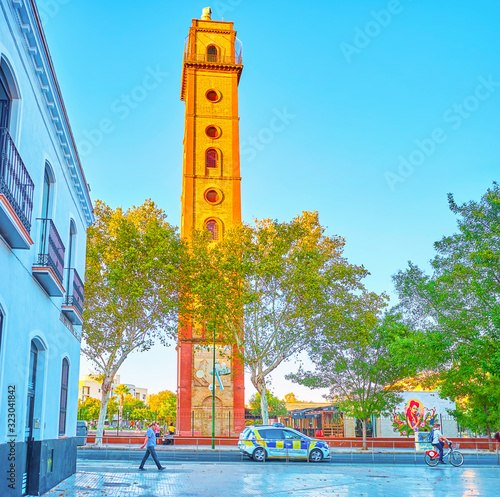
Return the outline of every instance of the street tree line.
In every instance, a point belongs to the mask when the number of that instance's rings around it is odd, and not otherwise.
[[[431,263],[433,273],[428,275],[412,263],[393,277],[399,301],[395,307],[389,309],[387,295],[370,292],[363,283],[369,272],[362,266],[351,264],[344,255],[344,238],[328,235],[320,223],[318,213],[304,212],[288,222],[267,219],[226,229],[221,241],[214,243],[206,231],[194,231],[188,244],[150,199],[138,208],[114,211],[102,202],[96,202],[96,224],[89,229],[83,353],[93,361],[97,373],[103,376],[103,394],[99,424],[103,426],[112,379],[130,352],[147,350],[157,339],[168,345],[176,342],[178,330],[192,324],[207,341],[232,345],[233,357],[243,363],[258,394],[263,422],[268,422],[269,377],[279,365],[306,350],[314,366],[309,370],[300,368],[288,378],[311,388],[329,388],[328,398],[346,413],[361,420],[366,441],[366,420],[372,415],[388,414],[398,402],[404,380],[425,373],[426,381],[439,386],[441,395],[457,401],[455,416],[462,426],[491,431],[499,422],[500,353],[497,348],[500,321],[499,296],[500,191],[495,183],[479,201],[458,206],[450,195],[450,208],[457,218],[459,231],[435,243],[436,256]]]
[[[158,420],[159,422],[168,423],[175,422],[176,418],[176,410],[177,396],[171,392],[167,390],[148,396],[147,403],[139,399],[133,397],[130,393],[123,395],[123,398],[112,396],[108,401],[105,418],[111,422],[121,411],[120,420],[125,421],[149,421]],[[83,401],[79,399],[78,404],[78,419],[89,421],[93,421],[98,420],[101,410],[101,399],[89,397]]]

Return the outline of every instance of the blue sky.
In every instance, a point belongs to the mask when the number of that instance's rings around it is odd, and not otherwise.
[[[214,20],[233,20],[243,47],[244,72],[239,86],[243,220],[268,217],[287,221],[303,210],[317,210],[329,233],[346,237],[346,257],[371,271],[366,283],[371,290],[392,293],[391,275],[411,260],[424,266],[433,255],[433,242],[455,230],[455,220],[447,205],[446,193],[453,192],[458,202],[479,198],[498,176],[500,157],[500,38],[498,28],[500,4],[491,0],[457,2],[424,0],[324,1],[309,3],[251,0],[222,0],[211,4]],[[183,46],[192,18],[199,18],[207,2],[61,0],[38,0],[52,56],[93,199],[102,199],[113,207],[138,205],[150,197],[167,212],[171,224],[180,224],[180,207],[184,103],[179,100]],[[148,387],[153,392],[164,388],[175,389],[175,351],[159,346],[146,354],[135,354],[121,369],[122,381]],[[293,363],[274,374],[272,387],[279,396],[294,390],[302,400],[321,399],[319,392],[310,392],[282,380],[283,373],[295,367]],[[281,125],[271,126],[276,115]]]

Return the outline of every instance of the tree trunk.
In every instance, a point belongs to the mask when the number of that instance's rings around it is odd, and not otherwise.
[[[252,383],[258,392],[260,396],[261,416],[262,420],[262,424],[266,425],[269,424],[269,414],[267,398],[266,392],[267,392],[266,386],[265,379],[262,375],[256,375],[252,374],[251,379]]]
[[[260,395],[261,412],[262,418],[262,423],[265,425],[269,424],[269,412],[267,398],[267,391],[265,381],[263,378],[262,384],[261,391],[259,391]]]
[[[363,419],[362,420],[362,436],[363,444],[362,448],[363,450],[367,450],[367,419],[365,418]]]
[[[488,409],[486,404],[482,407],[484,407],[485,419],[485,425],[488,441],[489,447],[489,451],[494,451],[494,450],[491,433],[491,429],[487,420],[488,413]]]
[[[104,424],[106,417],[107,412],[107,408],[110,396],[112,383],[114,375],[110,377],[105,375],[101,388],[102,392],[101,401],[100,414],[99,412],[98,424],[96,430],[95,445],[102,445],[102,441],[104,429]]]

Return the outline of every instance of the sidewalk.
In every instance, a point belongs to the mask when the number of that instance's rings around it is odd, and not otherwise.
[[[468,467],[454,468],[448,465],[434,468],[405,466],[336,466],[325,464],[296,463],[292,464],[274,462],[264,463],[245,462],[224,464],[204,463],[165,463],[166,471],[160,473],[153,464],[146,465],[147,471],[139,472],[134,462],[110,462],[104,465],[97,462],[79,461],[76,474],[50,491],[47,495],[57,497],[162,497],[166,496],[187,497],[249,496],[284,497],[291,495],[299,497],[316,497],[326,495],[341,497],[363,496],[368,497],[428,497],[433,495],[471,497],[497,497],[500,468]]]
[[[358,447],[330,447],[330,453],[347,454],[353,453],[362,454],[415,454],[415,449],[403,448],[377,447],[364,450]],[[78,450],[111,450],[134,451],[144,451],[139,444],[104,444],[100,447],[93,444],[86,444],[88,445],[78,447]],[[193,452],[197,451],[208,452],[213,452],[211,445],[177,445],[156,445],[156,451],[188,451]],[[457,449],[464,455],[494,456],[498,453],[486,450],[464,449]],[[238,446],[220,445],[215,444],[215,452],[239,452]],[[425,450],[419,450],[416,454],[423,454]]]

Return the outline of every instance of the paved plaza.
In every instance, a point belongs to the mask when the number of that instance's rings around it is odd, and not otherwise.
[[[500,469],[495,467],[467,467],[455,468],[448,465],[431,468],[411,465],[389,466],[352,465],[348,466],[328,464],[288,463],[277,461],[262,463],[251,462],[218,464],[210,463],[166,463],[166,471],[160,473],[151,462],[147,463],[145,472],[138,471],[136,462],[107,462],[79,461],[76,474],[50,491],[47,495],[61,497],[101,497],[105,496],[122,497],[151,497],[174,496],[184,497],[247,496],[288,496],[311,497],[325,495],[343,497],[357,496],[438,497],[450,496],[473,497],[495,497],[499,495],[498,484],[500,476]]]

